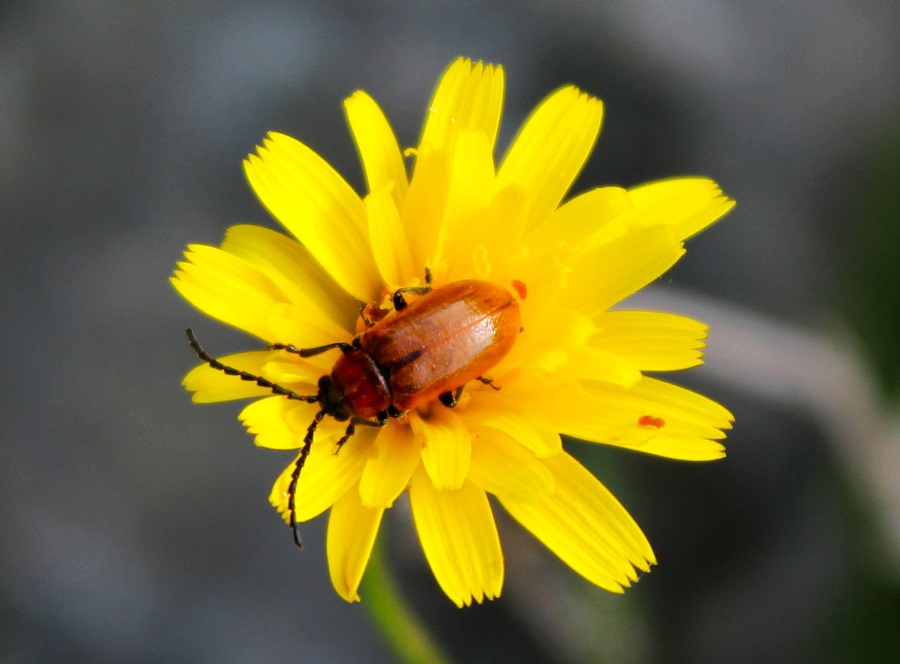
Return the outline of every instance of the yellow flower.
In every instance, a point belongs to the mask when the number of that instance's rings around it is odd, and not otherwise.
[[[296,239],[253,225],[231,227],[220,248],[191,244],[171,282],[200,311],[273,344],[307,348],[350,341],[365,328],[362,319],[392,315],[391,294],[401,287],[421,286],[427,268],[436,287],[464,279],[478,279],[505,287],[519,302],[522,329],[509,353],[485,374],[493,383],[469,382],[454,409],[433,401],[377,427],[359,427],[336,455],[334,447],[347,425],[327,416],[320,423],[295,489],[296,520],[307,521],[330,509],[326,551],[334,588],[347,601],[359,600],[357,593],[384,511],[406,492],[424,553],[441,588],[459,607],[501,594],[505,562],[488,494],[576,572],[607,590],[620,593],[656,560],[639,526],[609,491],[562,448],[560,434],[677,459],[701,461],[723,457],[722,439],[733,418],[726,409],[702,396],[647,375],[700,365],[707,328],[702,323],[672,314],[610,308],[669,269],[684,254],[683,241],[721,217],[734,205],[708,178],[671,179],[630,189],[603,186],[561,202],[592,149],[601,125],[602,102],[569,85],[551,94],[528,118],[497,168],[493,160],[505,82],[502,68],[458,59],[444,74],[433,97],[415,158],[412,178],[385,115],[367,94],[358,91],[344,102],[370,191],[363,199],[315,152],[289,136],[272,133],[245,163],[246,174],[259,199]],[[258,446],[298,451],[320,405],[290,399],[204,363],[183,380],[197,403],[256,397],[239,415]],[[303,358],[294,352],[268,348],[221,357],[220,362],[302,395],[316,395],[318,378],[330,373],[340,353],[337,349]],[[292,462],[274,484],[270,502],[289,520]]]

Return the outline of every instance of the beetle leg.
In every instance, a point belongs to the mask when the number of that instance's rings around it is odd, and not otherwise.
[[[403,287],[394,292],[392,300],[395,311],[399,311],[405,308],[408,304],[403,296],[406,293],[418,295],[424,295],[432,291],[431,280],[431,274],[430,269],[426,267],[425,272],[425,286]]]
[[[455,390],[442,393],[439,397],[439,399],[443,405],[449,408],[454,408],[458,403],[463,391],[464,386],[460,386]]]
[[[339,348],[344,354],[354,350],[354,345],[346,342],[336,342],[313,348],[298,348],[292,344],[284,344],[278,343],[266,345],[267,350],[283,350],[289,353],[297,354],[304,358],[314,356],[335,348]]]
[[[502,390],[502,388],[493,384],[493,379],[486,378],[482,376],[480,376],[475,379],[482,383],[489,386],[496,391]]]
[[[423,286],[421,287],[404,287],[394,292],[392,300],[395,310],[399,311],[405,308],[408,304],[403,296],[406,293],[418,295],[423,295],[428,293],[432,290],[431,286]]]
[[[448,391],[439,395],[440,402],[445,406],[449,408],[454,408],[458,403],[463,391],[464,386],[461,386],[453,391]],[[489,386],[496,391],[499,391],[501,388],[493,384],[493,380],[483,377],[478,377],[475,379],[484,384]]]
[[[222,371],[227,375],[239,377],[242,381],[254,382],[261,387],[269,389],[275,394],[281,396],[310,403],[318,403],[318,396],[310,396],[300,395],[263,377],[225,365],[204,351],[195,337],[191,329],[187,329],[186,333],[191,346],[200,359],[207,363],[213,368]]]
[[[355,433],[355,424],[352,420],[348,425],[343,436],[337,441],[335,451],[335,455],[337,455],[342,447]]]
[[[342,447],[355,433],[357,425],[375,427],[382,427],[386,425],[388,421],[388,415],[387,411],[382,411],[376,415],[376,421],[365,418],[353,417],[345,430],[345,434],[337,441],[336,445],[335,454],[339,453]]]
[[[370,328],[374,326],[375,322],[371,320],[368,316],[366,312],[366,306],[362,301],[357,301],[358,306],[359,310],[359,315],[362,319],[366,327]]]

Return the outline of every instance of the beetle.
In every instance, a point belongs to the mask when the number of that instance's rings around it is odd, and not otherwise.
[[[392,418],[402,417],[411,409],[438,400],[447,407],[455,407],[466,383],[476,379],[497,389],[484,375],[510,351],[521,328],[519,303],[508,290],[496,284],[479,280],[461,280],[432,289],[430,272],[426,271],[425,286],[399,288],[392,296],[394,311],[376,322],[371,321],[361,306],[361,315],[367,327],[350,342],[336,342],[313,348],[298,348],[289,344],[270,344],[267,349],[293,353],[305,358],[336,349],[342,351],[330,373],[319,378],[317,395],[301,395],[259,376],[225,365],[204,351],[189,328],[187,334],[191,346],[200,359],[216,369],[271,390],[275,394],[320,406],[308,428],[292,472],[287,494],[295,545],[302,546],[296,519],[295,494],[298,479],[309,453],[319,423],[327,416],[349,424],[337,444],[338,451],[355,432],[357,426],[383,427]],[[408,294],[421,295],[409,304],[404,296]]]

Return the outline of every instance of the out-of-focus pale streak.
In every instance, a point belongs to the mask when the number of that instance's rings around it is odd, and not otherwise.
[[[790,325],[729,303],[719,302],[667,287],[665,291],[645,291],[629,299],[624,307],[684,313],[710,325],[706,363],[700,374],[707,379],[718,381],[757,398],[807,409],[820,421],[849,476],[870,506],[873,521],[879,528],[885,546],[872,546],[871,550],[884,552],[884,570],[900,578],[900,414],[899,405],[889,403],[880,390],[873,370],[849,330],[836,324],[829,330],[813,330]]]

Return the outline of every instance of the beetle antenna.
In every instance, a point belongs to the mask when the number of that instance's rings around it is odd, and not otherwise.
[[[254,382],[261,387],[270,389],[274,394],[296,400],[303,401],[307,403],[316,403],[320,398],[316,395],[301,395],[270,381],[264,377],[248,373],[226,365],[208,354],[200,345],[189,327],[186,332],[191,347],[200,359],[209,364],[212,368],[222,371],[227,375],[239,377],[242,381]]]
[[[304,439],[304,443],[300,450],[298,458],[295,462],[287,492],[288,496],[288,504],[290,516],[290,526],[292,530],[295,544],[298,548],[302,548],[302,542],[300,537],[299,528],[296,517],[296,488],[299,476],[310,452],[311,447],[316,429],[326,414],[326,410],[320,410],[316,414],[306,433]]]

